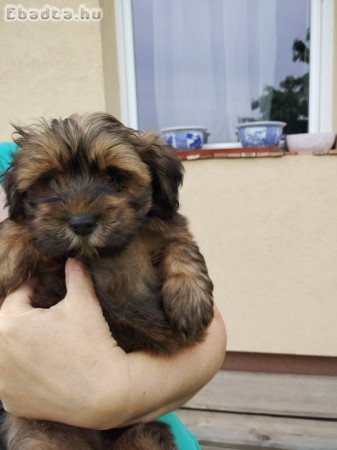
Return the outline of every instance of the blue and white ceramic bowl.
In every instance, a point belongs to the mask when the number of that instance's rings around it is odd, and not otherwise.
[[[278,146],[280,142],[283,133],[283,129],[286,124],[285,122],[271,121],[262,121],[258,122],[249,122],[241,124],[237,126],[238,137],[243,147],[267,147]]]
[[[177,149],[200,149],[207,140],[208,134],[206,128],[200,127],[192,126],[190,127],[177,127],[165,128],[161,129],[161,134],[167,144],[168,145]]]

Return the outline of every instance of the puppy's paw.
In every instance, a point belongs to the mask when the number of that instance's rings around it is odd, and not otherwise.
[[[165,280],[162,288],[163,302],[164,309],[171,326],[180,333],[188,337],[200,335],[205,328],[209,325],[213,317],[213,310],[212,283],[209,279],[203,280],[197,278],[187,277],[182,274],[177,274]]]

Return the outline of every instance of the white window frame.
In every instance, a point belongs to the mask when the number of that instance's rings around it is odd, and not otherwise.
[[[309,132],[319,132],[332,131],[333,123],[333,67],[334,45],[334,0],[311,0],[311,13],[310,66],[309,99]],[[135,63],[133,37],[132,7],[131,0],[115,0],[116,29],[117,39],[117,50],[120,90],[121,108],[121,120],[127,126],[138,129],[138,113],[137,104]]]
[[[333,80],[334,46],[334,0],[311,0],[311,28],[310,51],[309,107],[309,132],[321,132],[332,131],[333,125]]]
[[[135,60],[133,33],[132,8],[131,0],[115,0],[116,35],[117,41],[118,77],[119,75],[120,97],[121,120],[125,125],[138,130],[138,111],[137,106],[136,83]]]

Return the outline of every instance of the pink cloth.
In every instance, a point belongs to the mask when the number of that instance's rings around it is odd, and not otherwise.
[[[0,184],[0,222],[2,222],[7,216],[7,209],[3,206],[5,206],[6,199],[5,197],[5,193],[3,189]]]

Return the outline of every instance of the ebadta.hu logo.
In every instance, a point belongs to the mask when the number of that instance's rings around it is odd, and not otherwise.
[[[29,21],[31,22],[38,21],[69,22],[77,22],[100,21],[103,17],[103,12],[101,8],[89,8],[83,4],[81,5],[75,10],[69,7],[65,7],[61,9],[53,5],[47,4],[40,8],[32,7],[25,7],[19,4],[6,4],[4,8],[4,20],[8,22],[25,22]]]

